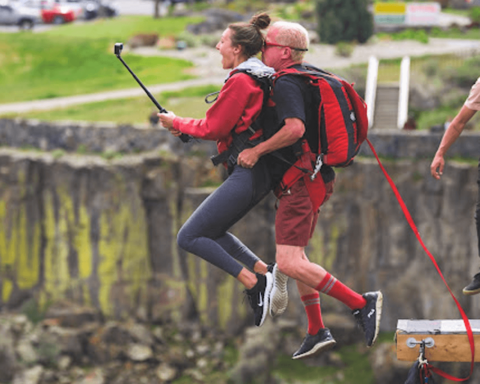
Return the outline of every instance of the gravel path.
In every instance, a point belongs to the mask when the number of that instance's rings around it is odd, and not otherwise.
[[[418,56],[432,54],[480,52],[480,40],[431,39],[427,45],[414,41],[387,42],[381,41],[371,44],[357,46],[349,58],[335,56],[335,47],[327,45],[313,45],[307,55],[305,60],[320,67],[332,69],[349,66],[353,64],[366,63],[371,55],[380,59],[395,58],[406,56]],[[149,55],[161,55],[191,60],[195,65],[194,74],[199,75],[198,79],[169,84],[147,85],[148,89],[153,93],[157,93],[167,90],[175,90],[193,86],[211,84],[222,84],[227,72],[220,67],[220,55],[214,48],[190,48],[182,51],[161,51],[150,48],[143,48],[135,50],[136,54]],[[28,112],[34,110],[45,110],[92,102],[138,96],[146,96],[140,86],[129,89],[52,99],[6,104],[0,104],[0,114]],[[130,76],[126,70],[125,75]]]

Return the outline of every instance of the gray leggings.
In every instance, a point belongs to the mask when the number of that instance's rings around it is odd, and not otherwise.
[[[254,266],[260,259],[237,238],[227,231],[268,194],[271,189],[271,178],[265,163],[262,159],[251,169],[243,168],[237,165],[225,182],[206,198],[185,223],[180,230],[177,237],[178,244],[181,248],[202,258],[233,276],[237,277],[243,267],[240,262],[252,270]]]

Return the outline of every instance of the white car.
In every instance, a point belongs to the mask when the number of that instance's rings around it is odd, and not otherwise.
[[[32,29],[36,23],[41,22],[41,9],[38,3],[33,0],[0,0],[0,24],[7,25],[18,25],[20,29]]]

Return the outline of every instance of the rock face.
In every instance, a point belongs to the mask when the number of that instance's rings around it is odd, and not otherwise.
[[[9,310],[25,309],[34,302],[38,317],[53,303],[66,300],[98,309],[104,319],[119,320],[133,316],[142,321],[157,323],[187,319],[198,320],[204,325],[222,329],[232,334],[251,323],[251,313],[243,299],[243,287],[227,275],[198,258],[179,249],[176,244],[176,234],[181,225],[212,189],[202,186],[220,183],[224,174],[213,168],[204,155],[198,156],[175,150],[165,140],[161,151],[124,155],[121,159],[105,160],[100,156],[0,149],[0,307]],[[307,250],[308,257],[323,266],[340,280],[360,292],[381,289],[385,297],[382,331],[394,331],[399,318],[458,318],[456,307],[431,261],[417,241],[377,163],[369,157],[362,157],[351,167],[338,170],[336,190],[329,202],[324,206],[313,238]],[[405,157],[405,146],[419,159],[385,161],[385,166],[398,187],[426,245],[435,257],[447,281],[470,317],[480,316],[480,307],[459,293],[478,268],[477,242],[473,216],[477,193],[477,163],[448,163],[442,181],[436,181],[429,174],[430,160],[440,136],[398,135],[383,133],[370,137],[380,152],[395,157]],[[267,262],[274,261],[274,196],[269,196],[231,230]],[[290,281],[291,301],[285,315],[299,324],[305,324],[305,317],[294,283]],[[321,296],[324,312],[350,316],[348,308],[331,298]],[[15,133],[10,122],[0,134],[21,146],[22,129]],[[27,360],[34,358],[28,343],[22,343],[20,352]],[[59,318],[69,327],[75,320],[57,313],[51,317]],[[132,354],[148,359],[148,352],[132,348]],[[458,144],[471,152],[469,139]],[[94,314],[84,312],[82,316],[97,322]],[[0,346],[3,362],[8,360],[8,353]],[[86,139],[94,134],[85,129],[82,133]],[[73,137],[80,141],[80,130]]]
[[[32,297],[41,305],[65,299],[97,307],[106,318],[121,319],[133,314],[143,320],[164,321],[182,316],[198,318],[204,323],[234,332],[250,321],[251,315],[242,301],[242,287],[233,279],[195,256],[186,254],[176,246],[175,235],[180,225],[212,190],[195,188],[208,173],[203,160],[166,158],[156,155],[137,155],[109,162],[97,157],[65,155],[58,160],[47,154],[27,153],[4,149],[0,153],[0,224],[1,306],[10,309],[20,308]],[[385,296],[382,330],[394,330],[398,318],[456,318],[456,308],[431,262],[417,241],[375,160],[364,159],[338,173],[336,191],[324,208],[307,253],[311,260],[322,265],[343,282],[360,292],[381,289]],[[398,187],[426,245],[436,258],[451,288],[458,293],[478,267],[476,236],[473,215],[477,190],[475,165],[450,163],[441,183],[429,176],[429,161],[388,161],[385,166]],[[234,228],[234,232],[268,262],[274,259],[274,198],[267,198]],[[475,302],[458,296],[470,316],[478,316],[479,309]],[[328,297],[323,300],[324,307],[343,313],[347,308]],[[293,299],[286,313],[293,317],[302,314],[301,306]]]

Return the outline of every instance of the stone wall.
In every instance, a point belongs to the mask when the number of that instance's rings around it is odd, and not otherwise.
[[[175,236],[181,224],[212,189],[201,187],[207,183],[220,182],[223,174],[210,165],[203,153],[199,158],[187,152],[177,157],[170,149],[182,143],[171,144],[166,138],[159,150],[128,155],[110,161],[94,155],[67,154],[59,156],[54,153],[6,148],[0,150],[0,308],[20,309],[32,299],[44,307],[63,299],[97,307],[106,318],[122,319],[133,316],[146,321],[161,322],[183,318],[198,318],[206,325],[218,326],[232,333],[251,322],[251,313],[243,299],[243,288],[233,279],[194,256],[180,251],[176,245]],[[339,279],[359,292],[381,289],[385,296],[382,330],[393,331],[399,318],[459,318],[455,305],[429,258],[418,243],[376,161],[368,157],[359,158],[353,166],[338,170],[336,192],[324,207],[313,238],[307,252],[310,259],[321,264]],[[457,163],[449,162],[442,181],[435,181],[429,174],[429,163],[441,137],[416,132],[398,136],[397,132],[370,136],[379,153],[394,158],[390,150],[397,150],[405,159],[384,161],[385,166],[398,187],[426,245],[435,257],[453,291],[470,317],[479,317],[480,309],[475,301],[461,295],[461,289],[479,268],[473,215],[477,192],[477,171],[475,162]],[[233,232],[268,262],[274,259],[274,197],[269,197],[233,228]],[[0,125],[0,136],[5,144],[24,148],[19,139],[14,143],[9,137],[32,139],[34,125],[3,120]],[[349,309],[330,298],[322,296],[322,307],[325,314],[338,314],[341,320],[327,326],[333,328],[347,326]],[[286,315],[300,324],[307,324],[294,284],[290,282],[290,302]],[[53,141],[56,135],[46,134],[37,142]],[[158,134],[159,130],[143,130],[141,134]],[[471,138],[458,144],[469,149]],[[95,135],[100,133],[85,129],[85,135]],[[81,132],[69,127],[74,137]]]
[[[179,140],[172,137],[165,129],[154,129],[145,125],[117,125],[113,123],[59,122],[45,122],[34,120],[12,119],[0,119],[0,145],[18,148],[36,148],[47,151],[58,149],[68,152],[87,153],[117,152],[122,153],[137,153],[154,150],[160,147],[168,148],[177,153],[181,153],[202,150],[209,154],[215,153],[215,146],[207,142],[195,141],[185,145]],[[425,158],[430,159],[435,152],[442,137],[442,132],[385,130],[371,130],[368,136],[379,155],[395,158],[405,158],[412,159]],[[449,156],[455,156],[471,158],[478,158],[478,141],[480,137],[480,133],[465,131],[449,151]],[[372,152],[366,143],[361,148],[360,155],[371,156]]]

